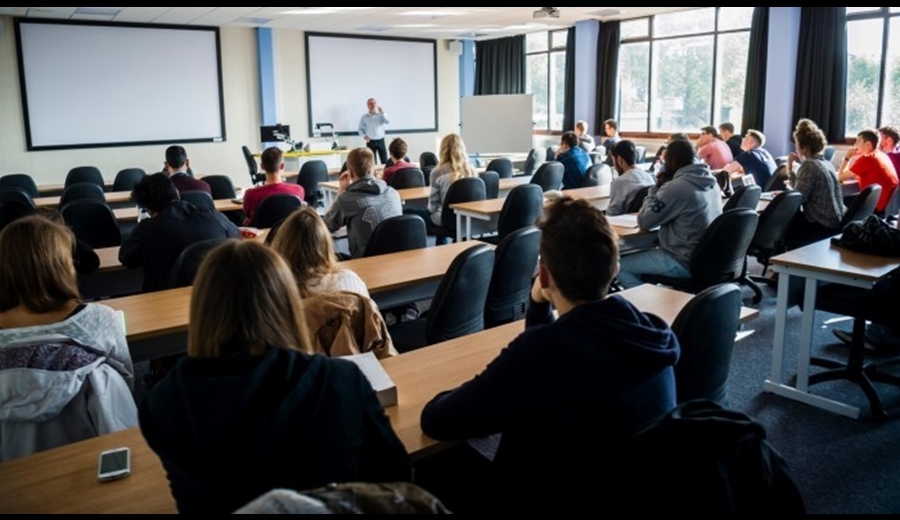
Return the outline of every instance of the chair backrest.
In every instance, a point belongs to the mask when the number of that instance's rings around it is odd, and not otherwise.
[[[421,249],[427,247],[427,235],[426,224],[421,216],[410,214],[405,214],[388,218],[376,225],[368,242],[363,256],[367,257],[416,249]]]
[[[649,193],[651,186],[646,186],[639,189],[635,194],[634,198],[626,208],[625,211],[627,213],[635,213],[639,212],[642,206],[644,201]]]
[[[598,162],[589,167],[585,174],[585,177],[582,186],[584,187],[603,186],[611,184],[613,176],[612,175],[612,169],[607,165],[601,162]]]
[[[492,171],[497,172],[500,178],[509,178],[513,176],[514,170],[512,162],[509,158],[503,157],[500,157],[493,159],[487,164],[486,169],[488,171]]]
[[[316,159],[306,161],[302,164],[298,175],[295,182],[304,188],[304,195],[306,203],[313,206],[317,206],[324,196],[318,185],[329,180],[327,164],[322,160]]]
[[[484,310],[485,327],[489,328],[511,322],[523,318],[529,302],[534,273],[537,268],[541,231],[534,225],[511,232],[502,239],[495,251],[495,259],[493,272]]]
[[[0,199],[0,231],[14,221],[20,218],[37,213],[36,207],[31,203],[21,200],[4,200]]]
[[[430,177],[432,172],[436,166],[421,166],[421,171],[422,169],[425,185],[426,186],[430,186]]]
[[[742,276],[748,249],[756,230],[759,218],[755,209],[737,208],[723,213],[714,219],[702,236],[692,255],[690,265],[691,277],[696,285],[703,288],[718,284],[737,281]]]
[[[455,211],[449,206],[457,203],[486,200],[486,189],[484,181],[479,177],[466,177],[454,181],[450,186],[443,202],[441,216],[441,227],[451,231],[455,232],[456,228],[456,220]]]
[[[546,148],[546,161],[554,161],[556,157],[555,149],[551,146]]]
[[[0,202],[14,201],[25,205],[33,209],[37,208],[32,198],[25,189],[17,187],[0,187]]]
[[[72,184],[65,188],[60,198],[59,207],[61,208],[71,202],[81,200],[92,200],[106,203],[105,195],[103,189],[99,186],[93,183],[87,182],[81,182]]]
[[[762,188],[757,185],[747,185],[736,188],[733,194],[726,202],[723,207],[723,211],[738,208],[746,208],[755,210],[759,203],[762,192]]]
[[[246,146],[242,146],[242,153],[247,166],[252,185],[256,185],[265,181],[265,175],[260,173],[260,169],[250,149]]]
[[[787,163],[778,166],[762,191],[768,192],[777,191],[783,191],[787,189],[787,184],[789,180],[789,175],[790,173],[787,168]]]
[[[290,194],[274,194],[266,197],[261,201],[254,217],[250,224],[251,227],[260,228],[271,228],[298,209],[302,207],[304,203],[298,196]]]
[[[217,237],[200,241],[192,244],[185,248],[179,255],[173,267],[169,283],[170,288],[186,287],[191,286],[201,263],[207,254],[213,249],[222,243],[229,239],[221,237]]]
[[[226,175],[203,175],[202,180],[208,184],[210,188],[212,197],[215,200],[232,199],[236,197],[236,193],[232,179]]]
[[[835,153],[835,147],[831,145],[829,145],[824,148],[824,159],[828,161],[831,161]]]
[[[533,176],[537,171],[540,166],[546,162],[546,150],[542,148],[533,148],[529,153],[523,168],[523,175],[528,176]]]
[[[841,229],[851,222],[864,220],[874,212],[882,191],[882,187],[877,184],[871,184],[861,191],[848,208],[841,222]]]
[[[884,212],[884,218],[889,221],[894,221],[898,219],[898,214],[900,214],[900,189],[894,189],[894,190],[885,207]]]
[[[105,182],[101,172],[96,166],[80,166],[71,169],[67,174],[64,185],[66,188],[75,183],[88,182],[93,183],[99,186],[101,190],[105,189]]]
[[[146,176],[145,170],[138,168],[126,168],[119,171],[115,177],[112,191],[132,191],[138,182]]]
[[[782,192],[774,198],[760,214],[756,231],[748,249],[748,255],[755,256],[762,265],[768,265],[768,261],[774,254],[779,254],[785,250],[785,240],[790,223],[800,209],[802,202],[802,193],[793,190]]]
[[[646,162],[646,146],[635,146],[635,164],[638,164]]]
[[[598,152],[594,151],[589,153],[590,161],[591,159],[591,164],[594,165],[603,164],[603,163],[605,156]]]
[[[429,151],[425,151],[420,154],[419,163],[421,168],[428,166],[436,166],[439,162],[437,155],[434,153]]]
[[[429,311],[426,324],[426,340],[428,345],[481,331],[484,327],[484,307],[491,279],[495,256],[493,248],[485,243],[472,247],[458,254],[442,278],[434,295]]]
[[[397,190],[402,189],[425,187],[425,177],[423,172],[421,169],[414,167],[410,167],[401,169],[395,172],[393,176],[391,177],[389,185]]]
[[[561,188],[565,169],[561,162],[551,161],[542,164],[532,178],[531,183],[539,185],[545,193],[547,191],[560,190]]]
[[[207,192],[200,190],[189,190],[180,192],[180,198],[189,203],[202,210],[215,210],[215,203],[212,196]]]
[[[501,241],[507,235],[519,229],[534,225],[543,211],[543,192],[539,185],[533,184],[525,184],[513,188],[506,197],[498,219],[498,237]]]
[[[115,215],[107,203],[93,200],[76,200],[61,207],[60,211],[64,220],[73,231],[76,237],[95,249],[119,246],[121,245],[121,233]]]
[[[727,382],[736,335],[740,325],[740,313],[742,302],[742,294],[739,285],[727,283],[709,287],[696,295],[681,310],[672,324],[672,329],[679,341],[681,353],[675,366],[676,390],[677,403],[697,399],[708,399],[727,406]]]
[[[36,184],[30,175],[22,173],[11,174],[3,175],[0,179],[0,188],[14,187],[24,189],[31,198],[35,198],[40,196],[40,194]]]
[[[498,173],[492,170],[486,170],[486,171],[479,173],[479,177],[484,181],[485,185],[486,199],[495,199],[499,197],[499,185],[500,177]]]

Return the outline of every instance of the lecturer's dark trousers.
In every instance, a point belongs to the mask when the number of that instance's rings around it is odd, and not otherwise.
[[[376,164],[380,158],[380,164],[386,164],[388,155],[385,143],[385,139],[370,139],[367,144],[367,147],[372,151],[376,158]]]

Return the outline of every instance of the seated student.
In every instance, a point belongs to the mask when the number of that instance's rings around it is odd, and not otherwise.
[[[896,171],[900,176],[900,129],[889,124],[878,129],[880,136],[880,142],[879,147],[883,152],[887,154],[894,166]]]
[[[734,158],[741,154],[744,150],[742,146],[743,142],[741,136],[735,133],[735,128],[733,124],[729,122],[726,122],[719,125],[719,134],[722,140],[726,142]]]
[[[440,226],[443,202],[452,183],[459,179],[469,177],[474,177],[478,175],[469,162],[465,145],[460,136],[454,133],[446,135],[441,141],[439,153],[439,165],[432,170],[431,177],[431,191],[428,202],[428,215],[434,225]]]
[[[606,137],[601,144],[604,146],[607,151],[611,150],[621,139],[621,138],[618,132],[618,125],[616,120],[612,119],[607,119],[604,123],[604,134]],[[613,166],[612,158],[607,152],[607,155],[605,163],[610,166]]]
[[[564,173],[562,185],[562,189],[572,189],[581,188],[583,184],[586,171],[591,166],[592,162],[588,154],[579,145],[577,136],[574,132],[568,131],[562,134],[556,160],[564,166]]]
[[[675,407],[675,384],[673,367],[680,353],[676,336],[660,318],[645,314],[617,295],[608,296],[608,288],[617,271],[618,239],[602,213],[585,201],[562,197],[550,206],[541,225],[539,276],[534,281],[524,332],[509,344],[481,373],[456,389],[438,394],[424,407],[421,417],[422,430],[427,436],[446,441],[476,438],[502,433],[484,490],[488,490],[471,508],[482,511],[527,512],[565,511],[584,508],[582,498],[596,495],[597,476],[582,478],[584,471],[603,471],[604,462],[615,455],[618,446],[643,425]],[[458,490],[430,489],[453,510],[454,491],[475,495],[479,488],[461,481]],[[548,492],[548,482],[566,477],[566,492],[577,499],[569,500]]]
[[[245,218],[244,225],[249,225],[256,213],[262,200],[271,195],[278,194],[292,194],[304,201],[305,195],[304,188],[297,184],[284,182],[283,177],[285,165],[283,158],[283,153],[278,147],[270,147],[263,151],[260,162],[266,178],[265,184],[248,189],[244,194],[243,201],[243,211]]]
[[[623,214],[634,201],[637,194],[642,188],[655,185],[656,180],[652,174],[635,166],[636,151],[634,143],[629,140],[622,140],[614,146],[610,152],[613,156],[614,166],[619,175],[611,181],[610,190],[610,198],[606,214],[611,216]]]
[[[416,164],[406,161],[408,150],[408,145],[403,139],[398,137],[393,140],[390,144],[388,150],[390,156],[391,164],[385,167],[382,173],[382,178],[386,183],[390,184],[391,180],[396,172],[402,169],[411,168],[418,168]]]
[[[312,207],[305,207],[293,213],[281,223],[271,245],[274,250],[281,254],[293,271],[299,287],[301,297],[306,297],[316,293],[343,291],[353,292],[369,297],[366,285],[354,271],[340,267],[337,261],[332,237],[322,219]]]
[[[857,180],[859,184],[859,190],[863,190],[873,184],[878,184],[883,188],[876,206],[876,212],[883,213],[890,199],[898,185],[898,176],[893,164],[889,157],[879,149],[879,134],[874,130],[869,129],[859,132],[854,148],[850,149],[844,158],[838,173],[839,181]]]
[[[240,238],[240,230],[220,212],[201,209],[181,200],[173,182],[161,172],[144,177],[133,189],[132,198],[137,205],[150,213],[151,218],[142,221],[124,238],[118,255],[121,263],[128,268],[143,267],[143,292],[167,290],[173,268],[181,252],[190,245],[203,240],[215,238]]]
[[[715,178],[706,164],[697,162],[692,142],[677,140],[668,145],[665,158],[665,172],[658,174],[656,185],[651,188],[638,215],[638,224],[642,229],[650,230],[658,227],[659,248],[621,257],[620,264],[619,283],[626,289],[643,283],[639,275],[652,274],[676,278],[687,278],[691,276],[689,269],[690,259],[701,237],[711,223],[722,211],[721,195]]]
[[[211,194],[211,187],[205,182],[195,178],[189,173],[190,169],[190,161],[187,156],[186,150],[181,146],[174,145],[167,148],[165,155],[165,160],[163,172],[167,174],[179,192],[199,190]]]
[[[833,164],[824,158],[823,152],[828,143],[823,131],[810,119],[801,119],[797,124],[793,133],[793,139],[796,151],[788,155],[787,171],[794,172],[795,164],[800,162],[799,168],[791,176],[791,187],[802,194],[801,209],[790,223],[785,240],[788,249],[794,249],[841,233],[840,225],[846,210],[843,200],[842,188]]]
[[[716,128],[712,126],[702,127],[699,140],[698,140],[696,156],[708,165],[711,170],[720,170],[730,163],[734,160],[733,156],[729,147],[719,136]]]
[[[231,512],[271,489],[307,490],[338,482],[382,482],[407,481],[411,479],[410,460],[367,380],[354,363],[320,355],[311,355],[297,286],[289,267],[278,254],[263,244],[249,240],[227,242],[212,251],[201,265],[192,292],[187,354],[141,401],[139,411],[141,432],[165,468],[179,512],[211,514]]]
[[[81,302],[73,259],[75,239],[71,230],[40,215],[32,215],[18,219],[6,226],[0,234],[0,362],[5,370],[0,371],[0,460],[6,460],[137,425],[137,410],[131,394],[134,381],[134,372],[121,315],[105,305]],[[39,343],[29,344],[27,340],[39,337],[46,338]],[[53,335],[60,335],[59,340],[46,339]]]
[[[588,124],[585,120],[580,120],[575,123],[574,130],[575,133],[578,138],[578,145],[588,153],[592,152],[596,146],[594,137],[588,134]]]
[[[338,194],[324,216],[326,227],[332,233],[345,226],[347,227],[350,253],[353,258],[358,258],[363,256],[368,242],[376,226],[385,219],[402,214],[402,204],[398,193],[382,180],[374,177],[375,162],[373,153],[367,148],[356,148],[347,155],[347,171],[340,174]]]
[[[764,133],[750,129],[741,142],[741,153],[735,156],[735,160],[723,167],[733,178],[737,175],[753,175],[755,184],[764,189],[777,168],[776,162],[770,153],[762,147],[766,144]]]

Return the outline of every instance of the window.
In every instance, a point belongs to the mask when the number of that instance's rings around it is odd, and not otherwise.
[[[900,126],[900,99],[898,95],[900,87],[900,14],[895,7],[848,8],[848,26],[847,35],[848,65],[846,119],[846,133],[851,138],[861,130],[891,124]]]
[[[711,7],[665,14],[622,22],[619,68],[619,105],[617,117],[620,130],[628,132],[697,132],[702,127],[728,121],[741,128],[747,62],[753,7]]]
[[[554,31],[526,34],[526,55],[527,63],[526,92],[534,95],[534,113],[535,131],[540,132],[561,131],[563,126],[565,86],[567,30],[558,30]]]

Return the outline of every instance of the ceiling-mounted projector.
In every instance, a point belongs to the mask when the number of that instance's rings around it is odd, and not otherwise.
[[[543,7],[533,13],[533,18],[544,18],[548,17],[553,18],[559,18],[560,14],[559,8],[551,7]]]

